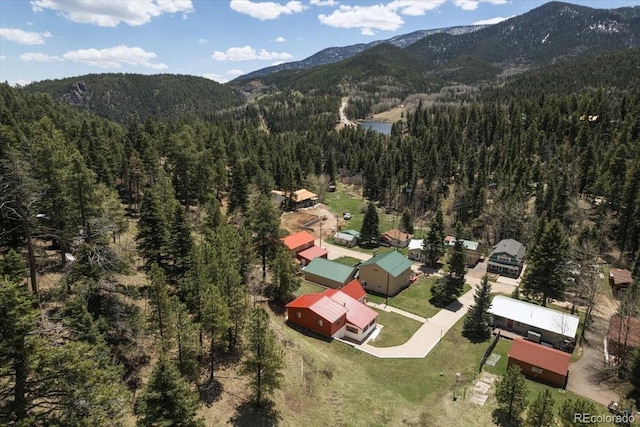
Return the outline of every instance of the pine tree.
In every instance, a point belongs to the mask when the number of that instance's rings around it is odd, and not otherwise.
[[[296,275],[295,269],[290,252],[284,245],[280,245],[273,263],[273,282],[270,288],[270,297],[279,304],[284,304],[289,301],[292,293],[300,287],[300,280]]]
[[[149,275],[150,285],[150,302],[152,306],[152,320],[159,333],[161,342],[161,347],[164,353],[172,348],[172,341],[174,333],[171,305],[171,300],[165,274],[164,272],[157,264],[153,263],[150,267]]]
[[[547,389],[538,394],[537,398],[532,402],[528,409],[526,425],[533,427],[546,427],[554,424],[554,416],[553,407],[555,403],[551,395],[550,391]]]
[[[523,280],[523,294],[540,296],[544,307],[550,298],[558,300],[564,300],[564,293],[566,285],[565,263],[568,249],[568,242],[559,219],[553,219],[545,225],[528,257],[527,271]]]
[[[522,413],[526,405],[527,390],[524,376],[521,372],[521,368],[516,365],[510,365],[504,376],[496,382],[496,389],[495,393],[498,404],[498,409],[496,413],[498,421],[511,425],[520,424]]]
[[[275,207],[268,197],[261,194],[256,197],[253,204],[253,208],[250,214],[250,227],[253,234],[253,239],[256,250],[261,259],[262,271],[262,280],[266,283],[266,271],[268,263],[275,255],[278,247],[281,243],[279,237],[279,229],[280,225],[279,214]]]
[[[188,311],[186,305],[174,296],[171,300],[171,309],[173,313],[176,347],[177,347],[176,360],[178,369],[182,375],[192,381],[198,381],[200,372],[199,365],[199,358],[201,354],[201,348],[198,342],[198,332],[200,328],[199,324],[193,322],[192,317]]]
[[[576,418],[576,414],[597,414],[597,407],[591,402],[584,399],[576,398],[575,400],[571,399],[566,400],[558,410],[558,416],[563,427],[574,427],[594,425],[599,424],[595,421],[585,417],[581,419]]]
[[[214,285],[211,285],[206,287],[202,295],[201,308],[202,306],[201,321],[203,330],[209,339],[209,356],[210,370],[209,381],[213,381],[215,370],[215,349],[221,337],[228,331],[231,326],[231,322],[229,310],[222,295],[218,287]]]
[[[4,277],[11,282],[19,283],[26,276],[26,265],[23,258],[11,248],[0,260],[0,277]]]
[[[469,338],[477,339],[483,341],[489,338],[492,332],[492,317],[488,310],[490,309],[492,297],[491,294],[491,286],[486,275],[482,279],[480,287],[476,291],[474,298],[475,304],[471,306],[465,317],[463,328],[463,335]]]
[[[166,357],[162,357],[153,368],[149,381],[135,406],[135,412],[138,417],[137,425],[145,427],[165,426],[194,427],[204,426],[203,420],[197,418],[197,412],[199,408],[198,396],[181,376],[177,369]]]
[[[243,161],[238,161],[234,166],[232,170],[227,209],[227,215],[231,215],[238,210],[243,213],[247,211],[248,205],[248,187],[247,178],[245,174],[244,163]]]
[[[249,355],[243,362],[240,370],[241,374],[250,376],[249,380],[256,406],[260,407],[263,403],[265,395],[270,393],[279,387],[282,379],[281,369],[284,368],[282,350],[276,340],[276,336],[269,328],[269,318],[267,313],[263,308],[259,307],[252,311],[249,327],[248,344]]]
[[[165,256],[169,242],[168,225],[166,221],[158,195],[155,188],[147,188],[143,195],[140,210],[140,217],[138,223],[138,232],[136,236],[137,246],[139,252],[146,260],[145,267],[147,271],[152,263],[165,267]]]
[[[411,213],[408,208],[403,211],[400,221],[399,228],[399,229],[404,232],[409,234],[413,234],[414,232],[413,219]]]
[[[425,254],[425,259],[427,264],[432,267],[436,267],[438,260],[445,254],[444,240],[445,236],[442,212],[439,208],[430,224],[429,230],[423,244],[423,250]]]
[[[369,202],[363,221],[361,229],[361,233],[360,240],[364,245],[372,245],[377,246],[379,237],[380,236],[379,219],[377,211],[375,206],[373,203]]]
[[[459,284],[460,289],[460,293],[461,293],[465,278],[465,248],[462,240],[458,238],[455,242],[454,246],[449,258],[449,278],[453,280]]]
[[[190,259],[194,246],[194,240],[191,234],[192,230],[186,216],[184,208],[180,204],[176,204],[170,226],[169,244],[167,248],[167,254],[172,263],[170,270],[170,276],[174,282],[183,279],[189,268]]]

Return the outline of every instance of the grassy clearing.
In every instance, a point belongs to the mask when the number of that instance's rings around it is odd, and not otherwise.
[[[422,325],[422,323],[404,316],[379,310],[376,310],[378,313],[377,323],[384,326],[375,340],[368,342],[372,345],[378,347],[387,347],[396,346],[405,343]]]
[[[344,265],[353,266],[354,266],[362,261],[361,260],[351,257],[346,256],[335,259],[334,261]]]
[[[437,279],[436,277],[429,277],[427,278],[422,278],[394,297],[389,299],[389,304],[395,307],[423,317],[428,318],[434,316],[440,309],[429,302],[431,295],[431,288]]]

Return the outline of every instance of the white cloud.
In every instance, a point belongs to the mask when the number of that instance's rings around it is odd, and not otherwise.
[[[18,79],[16,80],[8,81],[9,85],[14,87],[19,86],[25,86],[31,83],[33,81],[29,80],[22,79]]]
[[[37,32],[29,32],[18,29],[10,28],[0,28],[0,37],[23,45],[38,45],[45,44],[45,38],[51,37],[51,33],[47,31],[39,33]]]
[[[500,22],[502,22],[513,17],[514,16],[509,16],[511,17],[498,17],[477,21],[472,24],[473,25],[491,25],[496,24]]]
[[[335,6],[339,3],[337,1],[333,0],[310,0],[310,5],[317,6]]]
[[[281,43],[285,42],[287,40],[284,37],[280,36],[276,38],[275,41]]]
[[[4,60],[8,58],[7,57],[3,55],[0,55],[0,60]]]
[[[172,14],[177,13],[188,14],[194,10],[191,0],[146,0],[124,1],[78,0],[31,0],[33,12],[40,12],[46,9],[54,10],[69,20],[78,23],[93,24],[105,27],[115,27],[123,22],[131,26],[138,26],[148,23],[153,18],[166,13]]]
[[[243,74],[245,73],[241,70],[237,69],[231,69],[225,72],[227,73],[225,74],[233,76],[238,76]]]
[[[218,81],[223,80],[223,77],[217,74],[213,73],[205,73],[200,76],[211,80]]]
[[[62,55],[64,59],[104,68],[120,68],[124,65],[142,66],[158,70],[163,70],[169,67],[163,63],[152,63],[149,61],[157,56],[154,52],[147,52],[138,47],[129,47],[121,45],[115,47],[98,50],[94,48],[69,51]]]
[[[401,14],[407,16],[423,16],[426,12],[436,10],[446,3],[446,0],[395,0],[388,4],[387,7],[392,10],[397,11]]]
[[[266,20],[275,19],[284,14],[288,15],[296,13],[301,13],[306,7],[302,5],[302,1],[294,0],[290,1],[283,5],[275,2],[254,2],[250,0],[231,0],[230,7],[234,11],[245,14],[260,20]]]
[[[318,17],[321,23],[328,26],[347,29],[358,28],[366,35],[371,35],[374,29],[377,30],[394,31],[401,27],[404,23],[403,19],[397,14],[395,10],[387,6],[381,5],[374,5],[372,6],[342,6],[329,15],[320,14]]]
[[[294,58],[291,54],[284,52],[280,53],[276,52],[272,52],[262,49],[258,52],[252,47],[247,45],[243,47],[231,47],[225,52],[219,51],[215,51],[212,56],[213,59],[219,61],[238,61],[261,60],[286,60]]]
[[[454,5],[464,10],[469,11],[476,10],[480,3],[490,3],[496,5],[506,4],[508,0],[454,0]]]
[[[20,56],[20,60],[27,62],[35,61],[36,62],[52,62],[63,61],[63,58],[56,56],[51,56],[47,54],[41,53],[32,52],[30,53],[25,53]]]
[[[203,38],[199,38],[201,39],[198,39],[198,43],[200,44],[204,44],[208,43],[208,40]]]

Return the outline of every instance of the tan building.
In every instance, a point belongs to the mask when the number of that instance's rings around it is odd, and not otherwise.
[[[366,290],[375,293],[390,296],[395,295],[410,284],[412,261],[406,258],[396,251],[392,251],[377,255],[360,264],[359,269],[359,279],[363,286]]]
[[[407,247],[413,235],[401,231],[398,229],[392,229],[382,234],[380,238],[381,242],[385,243],[393,247],[397,247],[402,248]]]

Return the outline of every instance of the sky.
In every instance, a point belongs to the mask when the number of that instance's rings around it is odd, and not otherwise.
[[[110,72],[152,74],[164,73],[196,75],[224,83],[243,74],[280,63],[302,60],[327,47],[344,46],[381,40],[419,30],[443,28],[463,25],[496,23],[538,7],[547,1],[533,0],[185,0],[0,0],[0,82],[23,85],[36,81]],[[600,8],[613,8],[640,5],[640,0],[623,1],[611,0],[569,0],[565,2]]]

